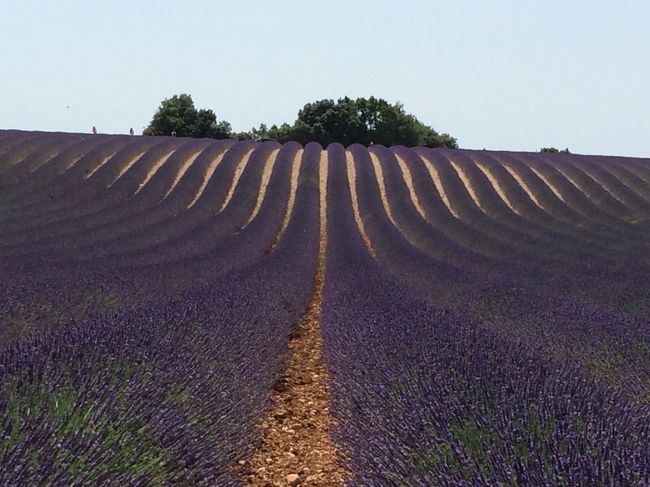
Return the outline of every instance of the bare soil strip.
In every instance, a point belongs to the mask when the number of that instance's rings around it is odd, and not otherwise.
[[[245,224],[241,228],[242,230],[252,222],[260,211],[273,170],[279,151],[279,149],[274,149],[265,162],[259,191],[257,200],[254,208]]]
[[[457,163],[450,158],[449,157],[449,162],[455,171],[462,182],[471,198],[475,204],[483,213],[488,214],[482,204],[471,182],[465,173],[464,169]]]
[[[84,175],[84,179],[88,179],[91,177],[102,167],[118,153],[113,153],[106,157],[93,167]],[[67,171],[76,165],[83,156],[83,155],[78,156],[73,162],[65,167],[64,172]],[[133,163],[140,158],[147,150],[143,150],[137,155],[132,158]]]
[[[603,191],[608,193],[613,198],[627,208],[629,208],[628,203],[626,203],[625,198],[620,195],[616,188],[612,187],[611,182],[605,179],[597,173],[594,173],[590,165],[577,164],[573,161],[573,165],[602,188]],[[608,174],[629,190],[633,192],[631,188],[610,172]]]
[[[177,149],[157,160],[148,170],[146,174],[144,179],[139,183],[138,187],[134,193],[130,196],[132,197],[139,193],[145,186],[149,181],[158,171],[171,157],[175,153]]]
[[[521,211],[511,202],[505,190],[501,185],[498,179],[494,176],[489,167],[485,166],[481,163],[475,160],[473,161],[478,168],[486,177],[492,186],[495,191],[501,199],[511,211],[520,216],[523,216]]]
[[[239,461],[238,469],[246,485],[269,487],[274,486],[340,486],[344,484],[345,473],[338,461],[341,457],[330,437],[330,432],[334,424],[333,419],[329,413],[329,400],[328,375],[321,357],[320,317],[325,267],[326,236],[326,201],[327,159],[324,151],[320,165],[320,237],[319,260],[316,275],[314,295],[305,316],[288,343],[293,355],[283,376],[277,385],[271,397],[275,405],[269,415],[260,425],[263,431],[262,444],[250,459]]]
[[[381,162],[375,153],[369,151],[369,152],[378,186],[383,207],[388,218],[391,223],[403,236],[412,246],[417,246],[409,234],[405,232],[403,228],[399,225],[393,215],[387,195],[387,192]],[[412,202],[413,198],[411,198]]]
[[[292,166],[290,185],[290,191],[284,218],[282,225],[275,237],[273,242],[269,248],[265,253],[268,254],[272,252],[276,247],[281,239],[290,221],[295,201],[299,175],[304,151],[304,149],[300,149],[296,154],[293,161]]]
[[[537,177],[541,179],[554,194],[557,198],[561,200],[565,204],[567,204],[565,198],[558,188],[557,189],[546,176],[539,170],[531,165],[527,166]]]
[[[415,190],[413,182],[412,175],[408,166],[406,162],[402,157],[397,154],[394,154],[396,159],[398,162],[402,175],[404,181],[408,189],[411,201],[418,212],[424,220],[428,221],[428,219],[423,208],[420,203],[418,196]]]
[[[86,155],[83,154],[68,161],[68,162],[58,174],[61,175],[74,168],[77,163]],[[116,155],[117,152],[113,152],[107,156],[97,163],[95,167],[91,170],[91,174],[95,172]],[[30,171],[30,175],[35,172],[60,154],[60,153],[55,154],[42,164]],[[90,176],[85,174],[84,179],[86,179]]]
[[[221,162],[228,150],[228,148],[215,157],[209,165],[204,175],[203,180],[200,186],[197,190],[195,195],[192,201],[188,204],[187,209],[189,209],[193,206],[203,193],[204,190],[213,174]]]
[[[383,170],[380,162],[377,156],[373,152],[369,151],[369,153],[372,163],[380,194],[381,201],[387,216],[389,220],[395,227],[399,228],[392,214],[391,208],[388,200],[387,195],[383,174]]]
[[[599,198],[593,196],[593,191],[586,189],[573,178],[570,176],[565,168],[560,166],[554,166],[566,180],[574,186],[588,198],[596,206],[608,212],[608,205],[599,200]],[[626,203],[623,201],[615,194],[603,184],[587,172],[579,167],[575,168],[584,174],[585,178],[590,179],[598,188],[601,191],[608,194],[619,203],[625,207],[627,207]]]
[[[124,166],[119,169],[118,173],[114,179],[110,183],[107,187],[107,189],[113,186],[131,167],[135,165],[146,152],[129,160]],[[158,160],[158,164],[162,165],[166,160],[170,158],[172,154],[177,150],[172,148],[170,151]]]
[[[373,258],[377,259],[377,255],[366,231],[364,223],[361,217],[358,203],[356,183],[356,172],[354,159],[352,155],[349,151],[346,151],[346,167],[349,187],[354,217],[356,224],[364,242],[369,252]]]
[[[428,158],[421,154],[420,153],[420,158],[424,163],[437,190],[443,202],[447,207],[452,215],[457,219],[461,219],[460,214],[453,208],[447,195],[443,184],[437,169],[433,164]]]
[[[195,161],[203,151],[206,148],[201,148],[196,151],[190,156],[186,159],[178,170],[174,177],[174,179],[168,189],[164,195],[161,199],[161,201],[167,198],[190,167]]]
[[[226,196],[218,212],[221,213],[226,207],[232,198],[240,178],[242,175],[249,161],[254,149],[250,149],[240,160],[235,170],[233,180]]]
[[[532,189],[524,180],[515,170],[507,164],[501,164],[515,180],[526,193],[528,196],[540,209],[545,210],[544,206],[541,203]]]

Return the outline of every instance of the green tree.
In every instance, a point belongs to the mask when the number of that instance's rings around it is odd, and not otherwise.
[[[435,130],[419,121],[415,116],[406,113],[401,103],[391,104],[385,100],[373,97],[352,99],[347,96],[337,101],[326,99],[307,104],[299,111],[297,120],[292,126],[272,127],[269,131],[269,136],[281,140],[295,140],[303,144],[312,141],[316,141],[324,145],[334,142],[338,142],[346,146],[356,143],[365,145],[378,144],[389,146],[396,145],[458,148],[457,141],[448,134],[439,134]]]
[[[149,125],[144,131],[143,135],[170,135],[174,134],[181,137],[229,138],[232,133],[231,125],[225,121],[217,122],[217,118],[214,112],[208,109],[196,109],[191,96],[186,94],[175,95],[168,99],[164,99]]]
[[[247,132],[234,133],[229,123],[225,121],[217,122],[217,118],[213,110],[203,109],[197,110],[190,95],[180,94],[164,100],[155,114],[150,124],[144,131],[144,135],[172,135],[192,137],[230,138],[239,140],[250,139],[272,139],[283,143],[292,140],[305,144],[314,140],[324,146],[334,142],[340,143],[346,146],[356,143],[364,145],[379,144],[387,146],[397,145],[458,148],[457,140],[446,133],[440,134],[405,111],[401,103],[392,104],[382,99],[373,97],[352,99],[346,96],[337,100],[325,99],[306,104],[298,113],[297,119],[291,125],[286,123],[269,127],[264,124]]]
[[[560,153],[558,152],[568,153],[570,152],[568,148],[563,149],[565,150],[560,150],[554,147],[542,147],[539,152],[542,153]]]

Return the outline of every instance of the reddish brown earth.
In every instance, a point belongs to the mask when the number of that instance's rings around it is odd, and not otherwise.
[[[343,486],[344,471],[340,464],[341,458],[329,435],[335,423],[328,410],[329,400],[328,375],[321,358],[321,340],[319,323],[322,293],[322,270],[317,277],[316,291],[305,317],[288,343],[293,355],[271,397],[275,407],[260,426],[263,431],[263,438],[261,446],[250,459],[240,462],[241,472],[247,485],[262,486],[284,486],[291,485],[320,486]]]
[[[341,454],[332,441],[330,434],[336,424],[329,412],[329,377],[321,356],[320,318],[325,267],[326,235],[326,191],[327,169],[325,157],[321,157],[320,210],[321,222],[319,262],[316,274],[314,295],[305,315],[289,341],[289,347],[292,353],[290,361],[271,396],[274,406],[270,413],[259,426],[262,431],[262,442],[260,448],[248,459],[239,461],[238,469],[246,485],[269,487],[290,485],[334,487],[343,485],[346,475]]]

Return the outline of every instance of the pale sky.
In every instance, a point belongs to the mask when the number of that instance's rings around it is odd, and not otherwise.
[[[437,130],[457,137],[461,147],[535,151],[544,146],[568,147],[572,152],[650,157],[650,1],[556,0],[341,1],[311,2],[293,0],[229,2],[215,0],[177,1],[0,0],[0,129],[89,132],[94,124],[103,133],[127,133],[130,127],[140,134],[163,99],[182,92],[191,94],[198,108],[209,108],[239,131],[264,123],[293,122],[299,109],[308,102],[324,98],[375,96],[404,103],[406,110]]]

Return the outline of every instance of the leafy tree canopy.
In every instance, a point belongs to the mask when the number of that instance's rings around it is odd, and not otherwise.
[[[558,153],[560,152],[569,153],[569,149],[567,148],[563,149],[565,150],[560,150],[554,147],[542,147],[539,152],[542,153]]]
[[[218,123],[215,113],[208,109],[196,109],[191,96],[183,94],[164,99],[149,125],[144,131],[143,135],[176,135],[180,137],[230,138],[232,132],[230,124],[224,121]]]
[[[411,115],[406,113],[402,104],[397,103],[393,105],[382,99],[373,97],[352,99],[347,96],[336,101],[329,99],[325,99],[306,104],[298,113],[298,117],[293,125],[285,124],[268,129],[262,124],[259,129],[254,129],[252,133],[283,142],[294,140],[304,144],[314,140],[324,146],[333,142],[338,142],[346,146],[356,143],[364,145],[381,144],[387,146],[397,145],[458,148],[457,141],[448,134],[440,134]]]
[[[293,124],[274,125],[269,128],[264,123],[248,132],[233,133],[230,124],[224,121],[217,123],[216,116],[212,110],[196,109],[190,95],[180,94],[164,100],[149,125],[143,133],[147,135],[175,135],[179,136],[246,139],[271,139],[283,142],[293,140],[303,144],[313,141],[319,142],[323,147],[335,141],[346,146],[356,143],[368,146],[374,144],[458,148],[456,139],[445,133],[441,134],[421,122],[413,115],[406,113],[401,103],[392,104],[382,99],[373,97],[352,99],[346,96],[337,100],[325,99],[306,104],[298,113],[298,117]]]

